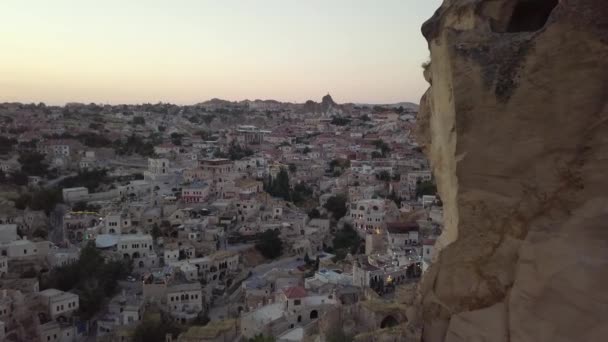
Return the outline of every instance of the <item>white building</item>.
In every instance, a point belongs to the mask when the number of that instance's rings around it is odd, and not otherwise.
[[[201,285],[198,281],[194,283],[189,283],[170,285],[167,289],[166,300],[166,304],[172,316],[180,321],[185,322],[194,319],[203,309],[203,294]]]
[[[75,342],[79,340],[75,327],[76,326],[65,324],[61,324],[55,321],[50,321],[45,323],[38,326],[38,333],[41,342]]]
[[[76,202],[80,201],[85,200],[87,199],[89,195],[89,190],[85,187],[77,187],[73,188],[66,188],[62,190],[63,200],[67,202]]]
[[[412,246],[419,246],[419,226],[416,222],[410,223],[392,222],[386,224],[387,235],[389,246],[394,249],[399,248],[404,248]]]
[[[27,240],[18,240],[5,244],[0,244],[0,255],[5,256],[16,259],[34,257],[46,257],[50,249],[50,241],[41,241],[35,242]]]
[[[386,212],[385,201],[384,199],[368,199],[351,203],[350,208],[350,217],[353,223],[354,227],[361,230],[372,231],[381,230],[384,222]]]
[[[79,299],[78,295],[69,292],[65,292],[55,289],[46,289],[38,293],[41,304],[46,307],[50,318],[53,320],[61,316],[66,318],[79,308]]]
[[[151,235],[147,234],[130,234],[126,235],[121,235],[117,243],[117,251],[122,254],[126,258],[131,258],[135,259],[138,258],[145,257],[151,254],[155,254],[153,250],[153,240]]]
[[[47,261],[51,267],[59,267],[68,265],[78,261],[80,252],[79,249],[75,248],[67,249],[69,248],[62,248],[60,249],[51,249],[47,256]]]
[[[125,214],[117,213],[113,213],[115,214],[110,214],[106,215],[104,220],[105,226],[105,234],[117,234],[128,233],[131,228],[131,220],[129,216]]]

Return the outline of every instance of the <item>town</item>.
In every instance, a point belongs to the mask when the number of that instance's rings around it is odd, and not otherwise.
[[[405,324],[416,284],[432,260],[435,241],[443,229],[443,211],[431,169],[414,136],[418,106],[407,102],[391,105],[337,104],[328,93],[320,102],[286,103],[270,100],[232,102],[218,99],[187,106],[168,104],[112,105],[69,103],[64,106],[12,103],[0,103],[0,341],[70,342],[75,341],[283,341],[352,341],[356,336]]]

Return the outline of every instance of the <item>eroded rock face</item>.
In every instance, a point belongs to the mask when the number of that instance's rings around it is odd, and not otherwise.
[[[419,136],[432,165],[445,208],[445,231],[439,242],[441,252],[421,283],[420,320],[425,341],[608,341],[608,3],[597,0],[445,0],[442,6],[422,28],[431,52],[431,64],[424,74],[432,86],[421,101]]]

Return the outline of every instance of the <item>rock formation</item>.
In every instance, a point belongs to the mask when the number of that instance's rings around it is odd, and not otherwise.
[[[419,137],[431,161],[445,209],[445,230],[438,244],[441,249],[420,285],[419,312],[407,318],[421,329],[424,341],[608,341],[608,4],[601,0],[446,0],[422,29],[431,50],[431,63],[424,73],[431,86],[421,101]]]
[[[303,113],[322,113],[328,115],[336,115],[341,114],[344,110],[343,106],[336,104],[332,98],[328,93],[327,95],[323,96],[321,103],[317,103],[311,100],[305,102],[301,111]]]

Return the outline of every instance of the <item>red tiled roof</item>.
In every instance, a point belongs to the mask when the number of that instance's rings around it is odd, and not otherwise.
[[[293,286],[295,287],[290,287],[283,290],[283,291],[285,295],[288,299],[301,298],[306,297],[307,293],[306,289],[300,286]]]

